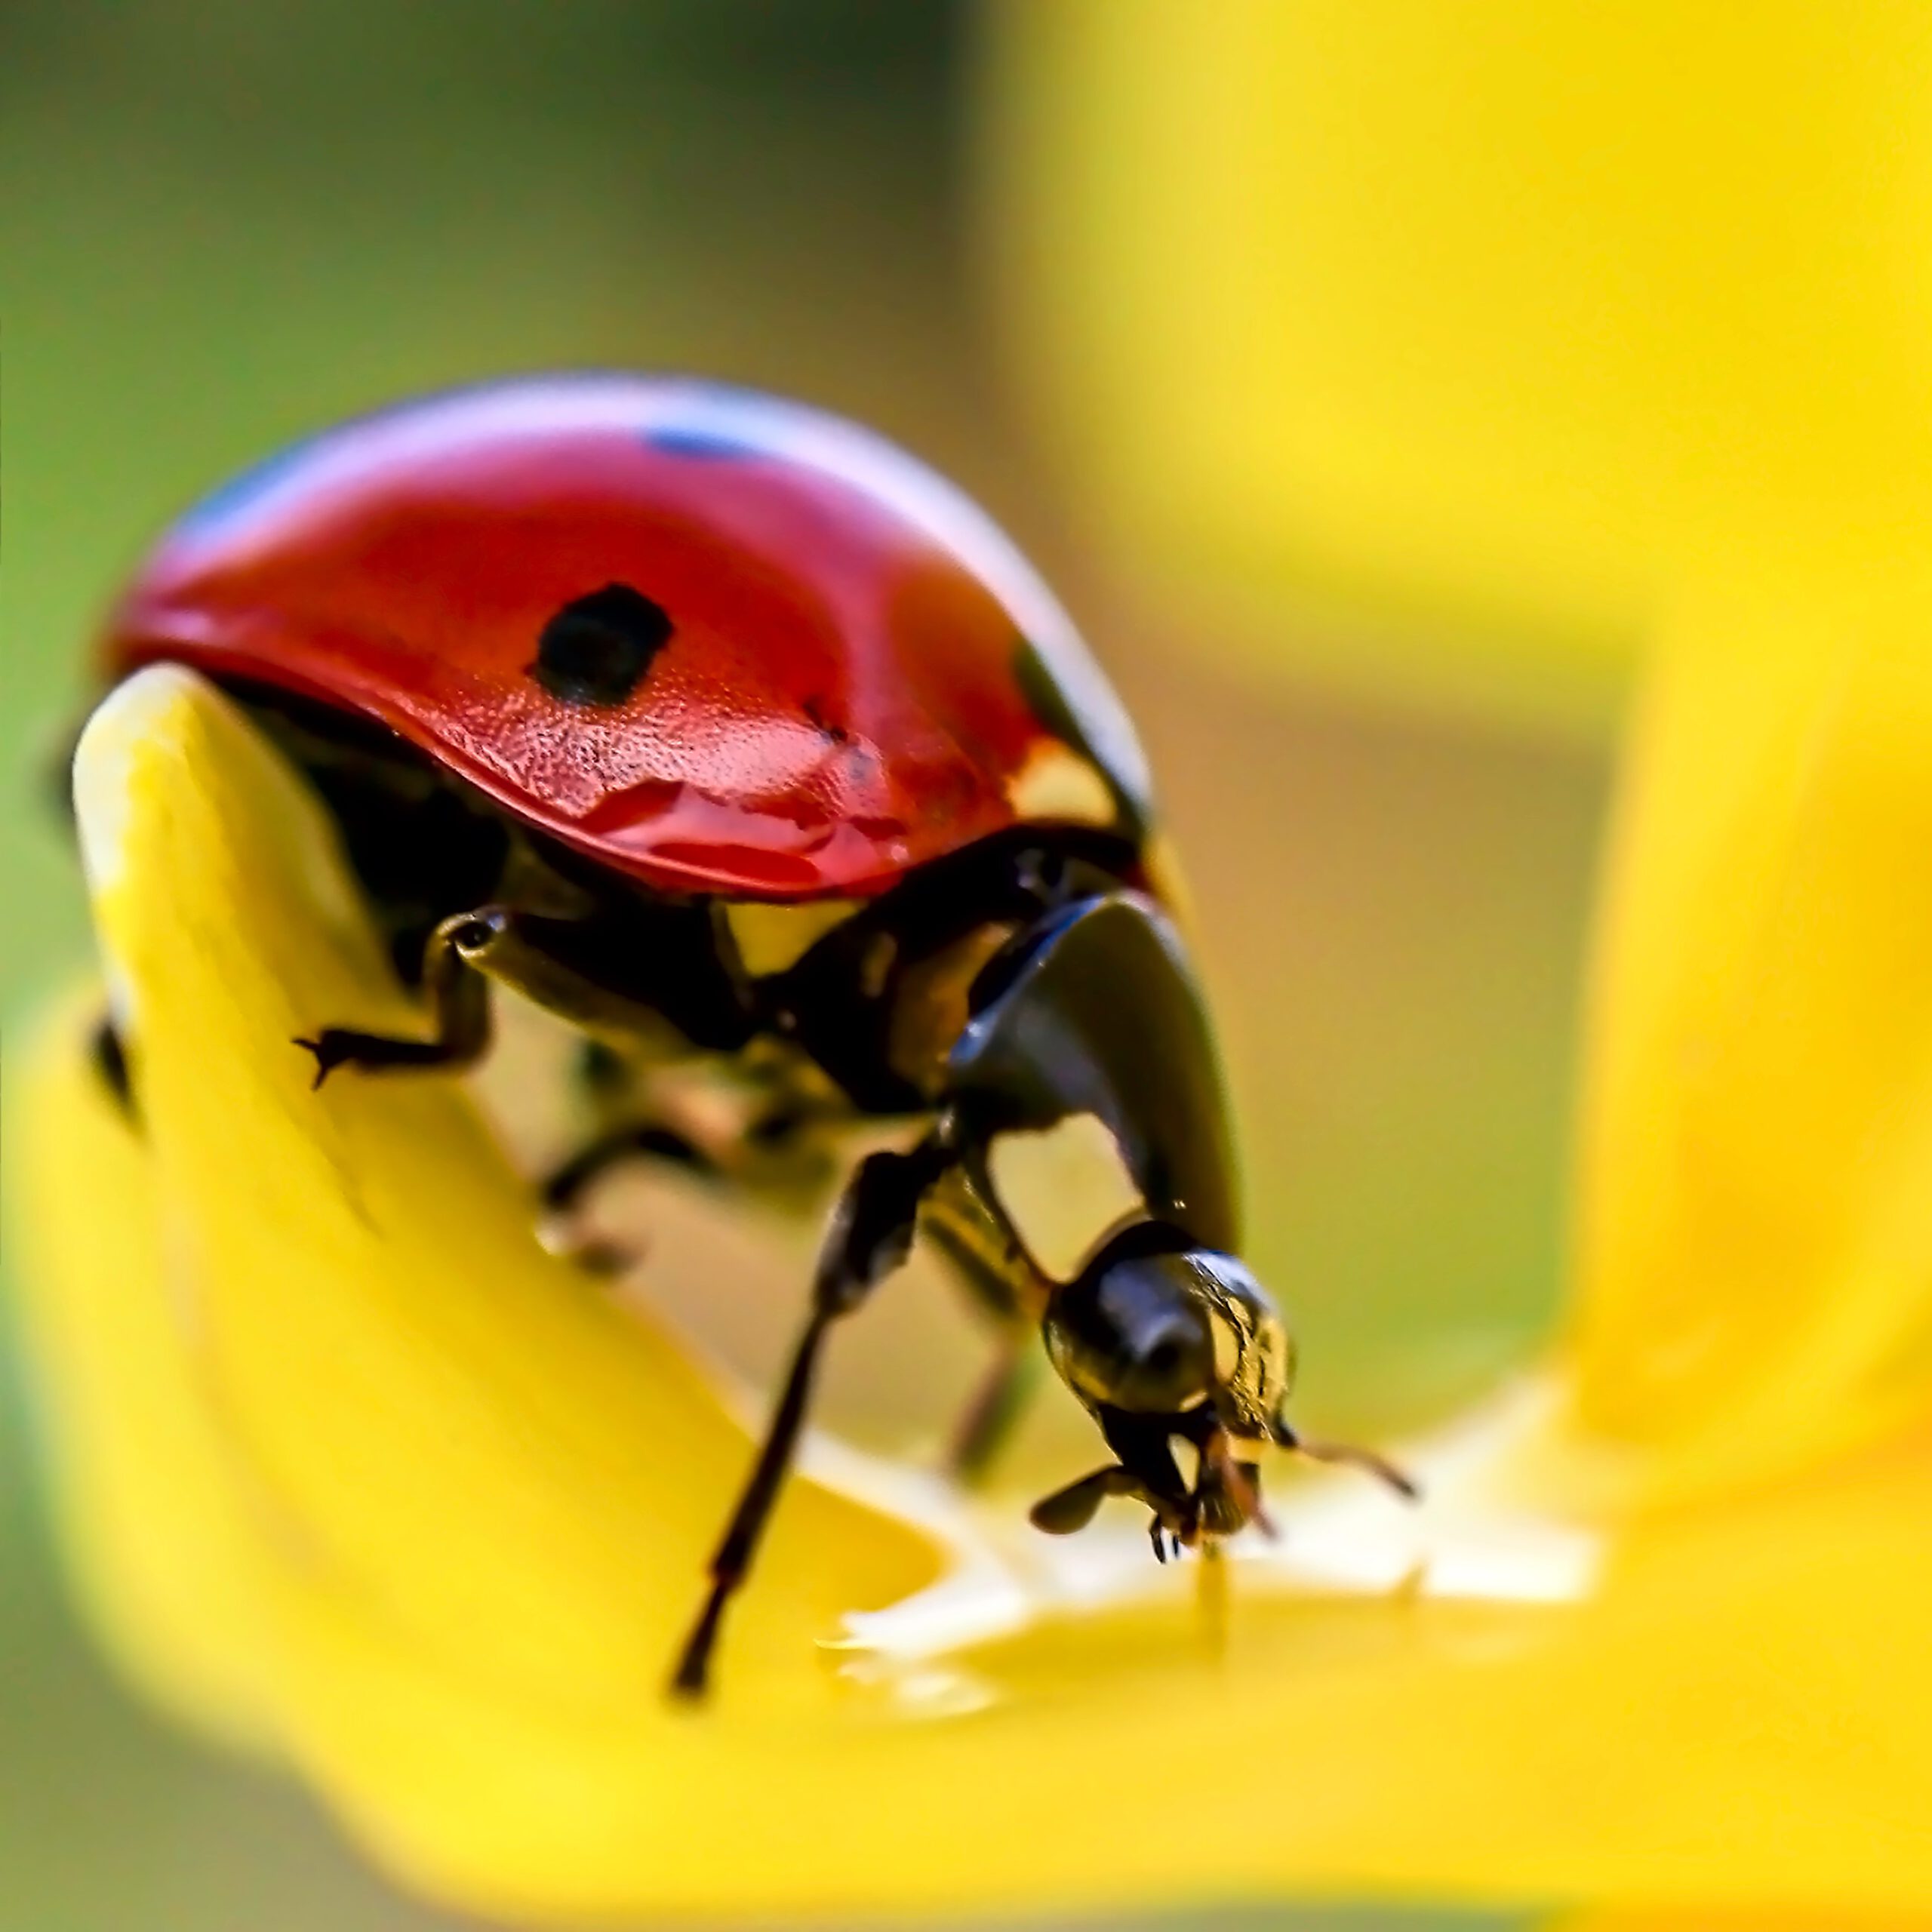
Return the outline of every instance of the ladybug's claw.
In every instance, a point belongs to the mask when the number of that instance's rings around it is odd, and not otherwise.
[[[291,1043],[314,1055],[315,1063],[310,1091],[319,1091],[331,1072],[351,1058],[350,1051],[334,1029],[326,1029],[316,1038],[297,1037]]]
[[[318,1088],[337,1067],[350,1064],[368,1071],[417,1070],[460,1068],[470,1064],[479,1054],[488,1035],[483,1026],[440,1026],[437,1036],[427,1041],[396,1038],[337,1027],[325,1028],[313,1038],[301,1037],[292,1042],[315,1056],[316,1068],[312,1088]]]

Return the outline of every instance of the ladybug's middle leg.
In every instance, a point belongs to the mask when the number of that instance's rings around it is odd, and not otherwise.
[[[553,1214],[565,1214],[579,1206],[591,1187],[612,1171],[640,1159],[674,1166],[709,1176],[718,1172],[714,1161],[690,1140],[673,1128],[654,1120],[622,1124],[595,1137],[542,1175],[537,1187],[543,1208]]]
[[[640,1161],[712,1183],[728,1183],[774,1211],[816,1211],[840,1166],[838,1135],[854,1118],[849,1103],[804,1076],[792,1062],[701,1055],[682,1041],[665,1036],[626,1057],[594,1040],[587,1043],[577,1076],[596,1125],[595,1132],[538,1178],[539,1198],[549,1214],[569,1214],[608,1175]]]
[[[908,1152],[875,1152],[860,1164],[835,1210],[815,1272],[810,1312],[795,1347],[781,1395],[753,1468],[709,1566],[711,1588],[681,1652],[670,1686],[681,1697],[701,1696],[724,1611],[749,1574],[764,1527],[802,1432],[820,1349],[832,1324],[860,1306],[877,1283],[902,1264],[909,1251],[921,1198],[959,1157],[943,1124]]]
[[[1038,1383],[1046,1360],[1038,1343],[1036,1327],[1017,1324],[1002,1330],[996,1351],[957,1422],[946,1447],[943,1467],[954,1479],[971,1487],[981,1484],[1013,1432]]]
[[[313,1085],[318,1088],[336,1067],[349,1065],[368,1071],[403,1069],[463,1069],[474,1064],[488,1048],[492,1031],[489,989],[478,965],[509,929],[511,915],[505,908],[492,906],[446,918],[436,927],[426,946],[422,985],[430,1008],[434,1032],[427,1040],[405,1038],[333,1026],[294,1042],[312,1054],[316,1062]]]
[[[971,1487],[983,1483],[1026,1411],[1047,1363],[1039,1343],[1039,1321],[1053,1287],[955,1168],[924,1205],[921,1226],[958,1283],[993,1327],[995,1348],[947,1441],[942,1467],[954,1479]]]

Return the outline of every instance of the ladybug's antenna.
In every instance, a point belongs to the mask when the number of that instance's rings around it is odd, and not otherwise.
[[[1418,1502],[1421,1497],[1420,1487],[1403,1471],[1374,1451],[1355,1445],[1301,1437],[1284,1422],[1278,1420],[1272,1432],[1277,1444],[1318,1462],[1356,1467],[1375,1477],[1409,1502]]]

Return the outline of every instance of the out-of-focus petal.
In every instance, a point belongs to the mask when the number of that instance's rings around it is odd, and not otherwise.
[[[1432,8],[1400,0],[1013,0],[995,14],[982,97],[986,224],[1014,359],[1087,511],[1139,594],[1164,586],[1194,648],[1223,635],[1247,639],[1257,654],[1377,689],[1573,718],[1607,715],[1660,601],[1726,538],[1932,518],[1932,43],[1912,0],[1841,7],[1765,0],[1743,12],[1649,0],[1606,8],[1584,0],[1493,0]]]
[[[43,1431],[69,1568],[99,1632],[123,1667],[165,1705],[223,1739],[258,1749],[268,1743],[273,1726],[259,1552],[228,1481],[225,1448],[185,1334],[192,1324],[192,1287],[180,1270],[181,1246],[165,1226],[151,1164],[140,1137],[91,1064],[89,1038],[106,1012],[100,994],[91,991],[51,1017],[12,1067],[6,1146],[9,1199],[32,1204],[16,1269],[25,1340],[47,1389]]]
[[[1932,570],[1870,561],[1807,571],[1787,561],[1687,600],[1677,613],[1639,729],[1601,926],[1583,1171],[1578,1402],[1589,1425],[1628,1441],[1669,1447],[1668,1482],[1677,1487],[1807,1461],[1841,1441],[1924,1418],[1932,1389]]]
[[[1759,1907],[1736,1909],[1611,1908],[1566,1915],[1549,1924],[1546,1932],[1932,1932],[1932,1914],[1911,1909],[1865,1911],[1855,1907],[1823,1906],[1791,1909]]]

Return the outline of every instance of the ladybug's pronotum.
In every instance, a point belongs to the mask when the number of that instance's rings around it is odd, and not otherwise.
[[[820,1344],[925,1232],[1017,1338],[1038,1324],[1053,1365],[1092,1415],[1115,1460],[1037,1506],[1041,1528],[1075,1531],[1111,1495],[1146,1503],[1158,1555],[1257,1519],[1260,1447],[1298,1443],[1284,1415],[1294,1352],[1276,1308],[1241,1262],[1229,1134],[1211,1029],[1166,900],[1143,755],[1123,710],[1052,595],[986,518],[932,472],[862,429],[798,405],[693,381],[611,375],[519,380],[408,405],[323,435],[243,476],[189,513],[160,543],[118,606],[104,655],[110,676],[172,660],[217,681],[295,761],[329,807],[401,974],[426,1001],[428,1037],[397,1039],[355,1029],[353,1014],[315,1015],[315,1071],[461,1069],[488,1048],[494,980],[581,1027],[608,1129],[545,1187],[558,1211],[613,1161],[635,1155],[691,1163],[748,1190],[780,1185],[855,1120],[903,1120],[909,1145],[860,1161],[831,1217],[788,1376],[672,1682],[700,1690],[729,1595],[744,1580],[804,1420]],[[700,1131],[680,1093],[721,1077],[737,1102],[728,1127]],[[983,1460],[1007,1405],[989,1386],[960,1439],[962,1463]]]

